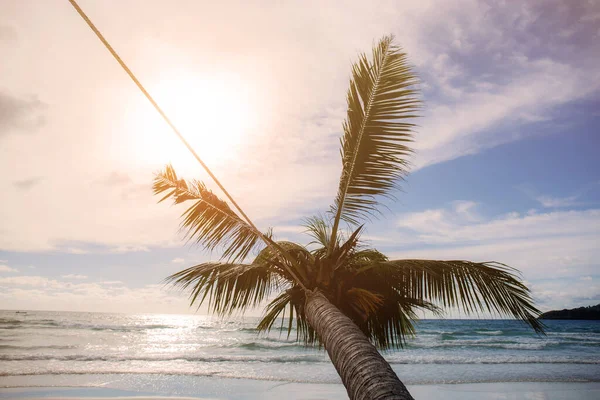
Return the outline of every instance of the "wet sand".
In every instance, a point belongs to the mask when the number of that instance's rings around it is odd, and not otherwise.
[[[304,400],[348,399],[344,388],[338,384],[315,384],[276,382],[264,382],[252,380],[236,379],[206,378],[203,386],[204,390],[191,396],[166,396],[160,390],[155,393],[128,391],[108,388],[26,387],[0,388],[0,399],[42,399],[98,400],[102,399],[117,400],[167,399],[174,400],[204,399],[208,400],[217,399],[227,400],[240,399],[248,400],[269,399]],[[431,400],[435,399],[490,400],[508,399],[515,400],[551,400],[600,399],[600,382],[577,383],[545,382],[511,382],[507,383],[445,384],[435,385],[407,385],[415,399]]]

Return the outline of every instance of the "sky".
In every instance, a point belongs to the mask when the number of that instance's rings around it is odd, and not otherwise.
[[[382,216],[368,224],[363,238],[392,258],[460,259],[503,262],[520,270],[541,310],[600,304],[600,1],[310,1],[214,1],[79,0],[83,8],[260,229],[273,227],[276,238],[306,242],[301,219],[327,211],[336,193],[341,166],[339,144],[351,63],[384,35],[394,34],[420,78],[424,107],[416,132],[412,171]],[[185,178],[209,179],[66,0],[0,0],[0,309],[181,313],[191,312],[185,295],[162,285],[162,279],[176,271],[219,256],[184,240],[178,226],[183,208],[157,202],[150,189],[154,173],[170,162]]]

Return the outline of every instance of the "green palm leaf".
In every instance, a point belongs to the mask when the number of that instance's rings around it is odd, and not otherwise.
[[[331,301],[353,320],[356,324],[371,341],[381,349],[403,346],[407,337],[414,335],[415,331],[413,321],[418,319],[417,310],[431,311],[436,315],[441,315],[441,309],[425,299],[414,297],[398,286],[397,276],[393,268],[380,268],[379,265],[388,261],[387,257],[376,250],[365,248],[352,253],[348,259],[345,266],[336,270],[336,287],[331,291],[334,296]]]
[[[244,310],[250,307],[256,307],[276,288],[281,285],[281,277],[266,264],[241,264],[208,262],[191,267],[166,277],[165,282],[170,283],[183,290],[190,289],[190,305],[196,304],[198,308],[208,300],[208,307],[210,312],[214,312],[220,315],[227,315],[236,310]]]
[[[287,241],[277,241],[279,242],[270,241],[271,246],[262,249],[253,262],[253,264],[267,264],[276,269],[282,277],[290,281],[302,284],[306,283],[311,272],[314,259],[310,252],[304,247],[295,243]],[[281,257],[282,253],[286,257]]]
[[[319,340],[312,327],[308,324],[304,310],[304,305],[306,301],[306,293],[298,286],[294,286],[284,291],[266,306],[266,311],[258,325],[257,330],[267,332],[271,330],[273,325],[279,317],[281,321],[280,331],[286,329],[289,337],[293,328],[296,327],[296,339],[302,341],[307,345],[319,344]],[[286,317],[286,309],[290,310],[289,311],[287,323],[284,327]]]
[[[222,258],[232,262],[243,260],[261,241],[260,233],[238,216],[225,201],[221,200],[200,181],[193,181],[189,183],[179,178],[171,165],[167,165],[165,169],[156,174],[153,185],[154,194],[166,193],[159,203],[172,196],[175,205],[190,200],[196,202],[182,214],[183,220],[181,226],[188,231],[186,235],[188,239],[194,239],[210,250],[220,245],[224,247]]]
[[[379,263],[363,273],[370,274],[383,274],[387,280],[393,282],[397,290],[406,297],[420,299],[438,304],[444,307],[456,307],[468,314],[486,311],[523,320],[539,333],[543,333],[543,324],[536,318],[541,313],[534,305],[529,289],[515,275],[518,271],[501,263],[493,262],[485,262],[481,263],[459,260],[444,261],[432,260],[396,260]]]
[[[310,235],[313,239],[308,245],[316,245],[326,249],[329,248],[330,231],[330,227],[325,219],[321,216],[308,217],[310,218],[305,219],[303,224],[306,229],[306,233]]]
[[[360,55],[358,62],[354,64],[347,99],[348,106],[347,117],[343,125],[344,133],[342,141],[342,172],[337,196],[331,211],[335,215],[330,243],[334,243],[340,219],[355,225],[362,218],[367,217],[377,211],[377,202],[375,196],[388,194],[407,172],[408,165],[407,156],[412,152],[411,148],[413,123],[403,121],[415,118],[420,104],[415,87],[417,80],[408,63],[405,53],[392,43],[393,36],[383,38],[373,50],[372,61],[368,60],[365,54]]]

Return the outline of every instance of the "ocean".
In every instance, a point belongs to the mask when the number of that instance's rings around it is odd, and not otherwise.
[[[97,386],[118,378],[120,389],[145,388],[172,393],[174,389],[189,387],[196,377],[243,378],[247,380],[318,383],[340,383],[340,379],[324,351],[317,348],[307,348],[295,342],[293,331],[290,337],[276,330],[267,335],[257,333],[255,327],[258,319],[249,317],[226,320],[201,315],[141,315],[37,311],[18,313],[14,311],[0,311],[0,387],[29,386]],[[423,320],[418,323],[416,337],[409,339],[406,348],[383,353],[405,384],[473,383],[482,382],[600,382],[600,321],[546,321],[547,336],[538,336],[520,322],[508,320]],[[176,393],[187,393],[183,388]]]

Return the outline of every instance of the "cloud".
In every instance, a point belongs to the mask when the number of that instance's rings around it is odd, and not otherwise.
[[[142,245],[123,245],[121,246],[113,247],[108,250],[112,253],[120,253],[139,252],[148,252],[149,250],[150,249],[146,246]]]
[[[97,182],[104,185],[110,186],[114,186],[131,185],[133,182],[130,176],[126,173],[119,171],[113,171],[108,175],[104,178],[98,180]]]
[[[176,264],[180,264],[185,262],[185,259],[181,258],[175,258],[170,262]]]
[[[10,277],[0,277],[0,285],[30,286],[34,287],[43,288],[60,288],[65,287],[65,284],[59,281],[50,279],[40,276],[14,276]]]
[[[539,201],[542,206],[546,208],[563,208],[575,206],[579,204],[577,201],[578,196],[559,197],[543,196],[538,196],[535,200]]]
[[[477,204],[471,201],[454,201],[449,209],[432,209],[419,212],[401,215],[398,220],[398,227],[405,228],[425,234],[433,232],[449,232],[453,231],[458,227],[463,227],[480,220],[479,216],[475,211]]]
[[[44,186],[55,188],[49,191],[45,190],[39,185],[30,187],[31,196],[25,196],[19,191],[7,191],[3,197],[2,228],[0,232],[0,249],[7,251],[33,252],[52,251],[75,254],[86,254],[91,252],[120,253],[148,251],[152,247],[182,246],[181,236],[178,232],[179,215],[181,209],[157,203],[150,190],[151,174],[145,175],[131,185],[107,186],[94,184],[97,180],[93,175],[79,178],[74,170],[71,181],[62,181],[59,175],[49,175],[44,182]],[[140,192],[135,190],[141,178],[148,183],[144,186],[147,190]],[[35,222],[29,219],[35,214],[36,218]]]
[[[474,154],[491,147],[521,139],[527,135],[527,131],[518,127],[534,122],[549,120],[554,107],[591,95],[600,88],[600,74],[590,71],[592,84],[586,79],[588,73],[575,66],[549,59],[516,62],[515,69],[517,73],[509,75],[506,83],[500,84],[495,82],[477,87],[464,87],[462,83],[456,83],[445,88],[446,91],[453,89],[461,91],[452,102],[435,99],[428,103],[421,139],[416,142],[418,153],[415,166],[420,167],[453,159],[465,155]]]
[[[517,187],[520,190],[532,199],[538,201],[543,208],[565,208],[585,205],[585,201],[581,200],[586,194],[596,188],[600,185],[600,181],[595,181],[587,184],[580,188],[572,195],[560,197],[537,193],[535,189],[529,185],[521,185]]]
[[[21,190],[28,190],[39,184],[40,184],[43,179],[44,178],[37,177],[36,178],[32,178],[21,180],[15,181],[13,182],[13,186]]]
[[[600,12],[594,12],[596,13],[583,15],[580,19],[581,21],[585,21],[585,22],[589,21],[593,22],[598,21],[600,21]]]
[[[125,284],[121,281],[117,280],[112,280],[114,281],[103,281],[99,282],[99,284],[104,285],[113,285],[120,286],[118,285],[123,285]]]
[[[600,89],[600,74],[594,66],[592,54],[600,51],[600,45],[592,39],[591,33],[596,29],[591,21],[580,23],[596,7],[588,5],[578,8],[569,3],[561,3],[561,7],[551,8],[547,3],[535,2],[525,4],[507,2],[491,6],[482,2],[469,1],[465,2],[446,2],[442,5],[426,3],[420,8],[416,8],[406,29],[415,29],[414,34],[409,36],[409,45],[415,40],[422,49],[409,48],[409,54],[417,55],[416,61],[425,85],[425,116],[416,145],[419,150],[415,160],[416,167],[421,167],[475,153],[505,143],[521,139],[537,131],[530,127],[531,123],[556,120],[555,108],[573,101],[594,95]],[[570,38],[562,38],[557,26],[574,32]]]
[[[4,308],[14,309],[82,311],[101,310],[106,312],[167,313],[185,313],[196,311],[189,308],[186,296],[176,292],[170,292],[164,289],[162,285],[150,285],[134,288],[126,286],[121,281],[81,282],[67,282],[40,276],[20,276],[16,277],[0,277],[0,302]]]
[[[88,278],[89,277],[85,275],[73,274],[67,274],[69,275],[64,275],[60,276],[64,279],[75,280],[84,280]]]
[[[11,268],[7,265],[0,265],[0,272],[18,272],[18,270],[13,268]],[[0,262],[4,262],[6,261],[0,260]]]
[[[13,27],[4,25],[0,25],[0,41],[13,41],[17,39],[18,37],[17,32]]]
[[[544,305],[546,310],[572,308],[597,304],[600,297],[600,286],[596,284],[591,283],[587,280],[573,281],[569,281],[567,286],[563,280],[550,280],[537,283],[533,283],[531,287],[538,303]]]
[[[17,131],[22,132],[30,132],[41,126],[44,122],[44,116],[39,112],[45,108],[45,104],[38,99],[34,97],[27,99],[21,99],[0,91],[0,137],[4,136],[11,132]]]
[[[598,235],[598,226],[600,226],[600,209],[594,209],[579,211],[559,211],[547,213],[523,214],[515,212],[507,213],[491,219],[479,222],[469,211],[466,215],[454,209],[434,209],[400,216],[398,222],[400,228],[414,232],[417,238],[424,243],[443,243],[476,242],[480,243],[489,240],[496,240],[539,237],[593,235]]]

